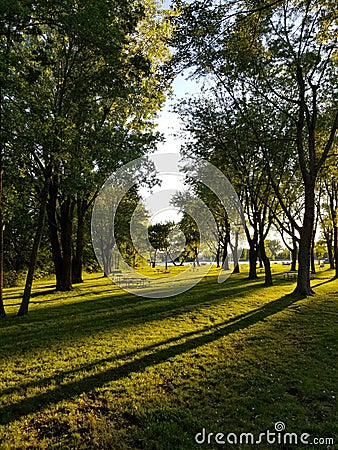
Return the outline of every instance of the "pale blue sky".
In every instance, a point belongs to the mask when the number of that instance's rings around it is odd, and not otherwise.
[[[174,137],[173,135],[179,132],[180,124],[178,115],[172,112],[172,105],[180,99],[184,98],[186,96],[192,96],[197,94],[201,91],[199,85],[194,80],[187,80],[181,75],[174,80],[173,87],[174,94],[172,97],[168,98],[164,106],[159,114],[158,125],[158,130],[164,134],[166,142],[158,145],[157,153],[179,153],[181,145],[179,139]]]

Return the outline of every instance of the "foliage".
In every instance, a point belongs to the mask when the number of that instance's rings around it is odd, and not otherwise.
[[[148,240],[150,245],[154,250],[154,256],[152,264],[154,268],[156,264],[156,259],[157,251],[161,250],[165,251],[165,261],[166,265],[165,267],[167,270],[167,260],[169,247],[171,246],[170,234],[174,229],[176,223],[169,221],[164,223],[158,223],[152,224],[148,226]]]
[[[67,0],[55,4],[42,0],[35,4],[20,2],[10,2],[1,6],[2,27],[1,32],[1,102],[2,126],[5,137],[6,166],[14,172],[19,160],[20,173],[28,187],[28,204],[34,204],[32,215],[36,221],[36,210],[43,214],[44,204],[40,193],[45,182],[49,182],[48,223],[58,288],[63,289],[71,288],[71,253],[75,247],[74,260],[79,270],[83,260],[84,244],[84,222],[102,183],[110,173],[123,164],[154,149],[160,137],[154,130],[157,111],[164,101],[169,82],[162,72],[161,66],[171,57],[166,43],[171,30],[169,15],[155,1],[145,0],[141,2],[101,1],[93,3],[82,1],[70,5]],[[13,202],[17,201],[18,192],[8,178],[9,189],[14,193]],[[20,230],[20,236],[27,241],[33,240],[28,231]],[[21,263],[27,266],[27,256]],[[77,278],[81,278],[81,268]],[[33,223],[30,232],[35,229]]]
[[[335,80],[338,72],[336,39],[337,14],[334,8],[334,2],[304,2],[295,0],[290,2],[275,2],[259,5],[246,1],[234,2],[196,2],[183,4],[183,13],[177,20],[177,31],[175,41],[177,66],[189,66],[196,77],[205,77],[212,86],[211,92],[218,100],[215,107],[223,108],[223,116],[233,109],[242,122],[242,130],[238,121],[227,123],[227,129],[235,129],[233,135],[243,130],[254,143],[255,152],[260,162],[260,173],[266,175],[264,184],[276,197],[281,208],[291,224],[291,236],[297,230],[299,234],[299,276],[296,290],[298,294],[310,295],[310,265],[312,238],[315,218],[314,210],[316,181],[324,164],[334,153],[335,136],[338,126],[337,97],[335,93]],[[281,174],[281,168],[286,169],[286,177],[298,165],[301,190],[300,196],[304,199],[301,224],[297,223],[294,214],[283,194],[285,183]],[[234,135],[226,140],[221,128],[224,149],[228,148],[227,143],[236,144]],[[219,145],[218,129],[208,146]],[[250,202],[255,195],[250,191]],[[264,253],[264,246],[260,245],[260,251]],[[264,235],[265,230],[259,229],[260,233]],[[190,127],[195,128],[193,120]],[[247,151],[251,154],[249,145]]]

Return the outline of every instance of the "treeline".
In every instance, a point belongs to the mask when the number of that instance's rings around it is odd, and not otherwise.
[[[172,72],[186,70],[203,82],[202,94],[182,101],[177,107],[187,137],[181,154],[192,157],[198,167],[199,160],[208,160],[228,177],[240,198],[245,215],[245,233],[249,248],[250,278],[257,278],[256,263],[259,256],[265,267],[266,285],[272,284],[270,264],[266,251],[266,240],[271,228],[278,229],[292,255],[294,269],[298,258],[298,277],[295,294],[311,296],[310,273],[314,268],[313,254],[316,230],[320,228],[326,243],[330,264],[338,277],[338,156],[337,141],[338,113],[337,80],[338,76],[337,15],[336,1],[277,1],[271,2],[197,0],[193,2],[176,2],[179,14],[160,10],[154,0],[128,1],[39,1],[34,3],[10,0],[1,3],[0,122],[0,316],[5,316],[2,298],[3,272],[13,275],[28,268],[24,295],[19,314],[26,314],[35,268],[56,273],[56,289],[63,291],[71,289],[73,283],[82,282],[82,263],[96,264],[90,243],[89,216],[100,188],[107,176],[126,163],[154,149],[160,137],[154,130],[154,119],[165,98]],[[219,208],[208,191],[195,179],[190,190],[205,203],[214,215],[218,240],[214,252],[219,263],[225,265],[229,250],[236,254],[236,230],[232,230],[235,240],[231,240],[226,212]],[[127,232],[130,209],[121,215],[119,227],[124,251],[132,263],[137,258]],[[185,215],[182,223],[192,254],[198,250],[198,236],[189,216]],[[137,192],[133,192],[127,204],[132,205],[138,201]],[[110,254],[107,249],[107,267],[111,265]]]
[[[182,101],[177,107],[187,136],[182,154],[196,159],[202,157],[215,165],[227,175],[241,199],[246,218],[245,230],[250,250],[250,278],[257,278],[256,263],[259,253],[265,267],[266,285],[272,284],[270,263],[265,251],[267,235],[273,226],[280,231],[293,256],[293,269],[298,257],[298,278],[295,293],[301,295],[313,295],[310,283],[310,271],[314,269],[313,253],[316,229],[322,228],[332,269],[335,261],[336,277],[338,276],[338,152],[336,135],[338,124],[338,99],[337,94],[338,58],[337,33],[338,17],[335,1],[279,1],[275,2],[227,1],[196,1],[183,4],[181,14],[176,19],[175,47],[176,51],[174,58],[177,70],[189,67],[191,75],[204,82],[201,95]],[[198,191],[198,182],[192,188]]]
[[[0,75],[1,141],[0,154],[0,255],[0,316],[5,315],[2,299],[3,273],[13,274],[28,268],[24,295],[19,314],[26,314],[36,265],[44,271],[49,271],[52,265],[56,278],[56,289],[62,291],[71,289],[73,283],[82,282],[82,268],[85,257],[90,264],[93,258],[90,248],[88,219],[91,208],[101,186],[108,175],[121,165],[154,149],[160,137],[154,130],[154,119],[165,98],[169,82],[161,67],[171,58],[167,43],[171,28],[167,12],[160,9],[154,0],[131,1],[50,1],[27,2],[10,0],[0,5],[1,58]]]

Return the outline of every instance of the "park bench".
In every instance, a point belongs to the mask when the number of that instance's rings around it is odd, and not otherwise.
[[[297,279],[297,271],[288,271],[283,274],[283,278],[286,280],[293,280]]]
[[[122,287],[131,288],[144,288],[150,285],[150,280],[144,277],[144,278],[124,277],[119,278],[114,282],[119,285],[118,286]]]
[[[118,269],[114,270],[113,269],[110,273],[111,276],[120,275],[122,274],[122,270]]]
[[[283,278],[286,280],[296,280],[298,275],[298,272],[296,271],[288,271],[283,274]],[[310,275],[310,280],[313,280],[315,276],[314,275],[312,272]]]

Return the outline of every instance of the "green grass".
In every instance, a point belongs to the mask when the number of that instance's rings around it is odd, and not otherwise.
[[[332,280],[333,271],[321,270],[312,282],[316,296],[302,299],[290,296],[294,283],[282,280],[281,273],[288,268],[273,264],[275,285],[269,288],[263,287],[263,273],[257,281],[248,281],[246,273],[231,276],[225,283],[217,285],[214,270],[191,290],[174,297],[162,299],[148,299],[126,293],[99,275],[90,275],[70,293],[54,293],[52,281],[36,282],[28,317],[16,318],[22,287],[5,290],[5,301],[8,317],[0,323],[0,449],[113,449],[188,450],[202,448],[253,448],[248,444],[236,445],[197,445],[194,436],[204,428],[209,432],[241,433],[273,431],[275,422],[284,421],[287,432],[309,433],[311,438],[337,438],[337,352],[336,348],[338,281]],[[271,445],[261,444],[253,447],[283,449],[304,447],[279,444]],[[338,448],[333,446],[309,445],[303,448]]]

